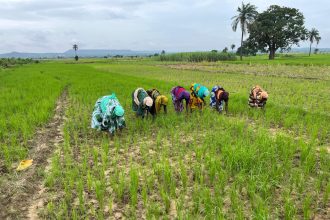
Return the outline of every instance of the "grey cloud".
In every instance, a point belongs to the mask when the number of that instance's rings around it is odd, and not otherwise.
[[[92,1],[84,0],[9,0],[0,0],[1,7],[0,12],[0,40],[4,43],[0,52],[9,52],[13,50],[37,51],[59,51],[70,49],[73,41],[78,42],[81,48],[94,48],[135,49],[143,50],[154,49],[162,49],[179,51],[221,49],[233,43],[238,45],[240,41],[240,33],[232,31],[230,26],[231,22],[230,18],[236,14],[236,10],[242,0],[158,0],[96,0]],[[327,0],[315,0],[311,2],[307,0],[272,0],[268,1],[260,0],[250,0],[251,4],[256,4],[260,12],[272,4],[276,4],[299,8],[304,14],[306,18],[306,28],[316,27],[320,32],[322,38],[319,47],[330,47],[330,32],[326,18],[330,7]],[[309,45],[302,42],[302,46]]]

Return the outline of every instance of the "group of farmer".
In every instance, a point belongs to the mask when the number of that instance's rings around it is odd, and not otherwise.
[[[187,113],[197,109],[202,110],[207,105],[205,99],[206,97],[210,95],[210,107],[213,108],[220,113],[224,110],[227,114],[228,110],[229,93],[221,86],[217,85],[213,87],[210,94],[208,88],[200,84],[195,83],[190,86],[190,91],[188,91],[184,88],[180,86],[177,86],[171,89],[171,95],[174,108],[177,113],[182,112],[185,108]],[[98,130],[108,131],[112,135],[117,129],[121,130],[125,127],[124,110],[115,94],[114,94],[97,99],[92,116],[91,127]],[[132,93],[132,109],[136,114],[136,116],[144,118],[151,114],[154,118],[163,109],[165,114],[167,113],[168,99],[165,95],[163,95],[156,89],[145,90],[142,88],[137,88]],[[250,91],[248,104],[251,107],[263,108],[267,102],[268,96],[267,92],[263,90],[260,86],[256,85]]]

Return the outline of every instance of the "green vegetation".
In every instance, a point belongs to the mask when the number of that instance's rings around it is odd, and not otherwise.
[[[159,61],[178,61],[185,62],[183,61],[190,62],[201,62],[205,61],[209,62],[224,61],[231,61],[236,60],[236,58],[235,54],[231,53],[223,52],[219,53],[215,51],[216,52],[189,52],[183,53],[163,54],[161,55],[156,57],[155,59]]]
[[[43,218],[67,219],[84,218],[102,219],[111,216],[123,216],[127,218],[148,219],[170,218],[187,219],[241,219],[312,218],[318,216],[324,219],[330,200],[330,156],[328,151],[330,142],[330,103],[328,98],[330,73],[327,61],[322,61],[325,56],[316,55],[309,58],[321,66],[280,65],[291,62],[290,58],[276,59],[276,65],[265,64],[261,59],[252,64],[223,62],[202,62],[198,63],[184,62],[161,62],[150,60],[80,60],[76,62],[47,62],[36,65],[28,65],[0,72],[1,85],[0,89],[1,99],[0,124],[7,129],[1,130],[0,146],[1,160],[5,160],[9,170],[11,163],[24,158],[28,150],[28,139],[33,138],[33,132],[51,117],[56,99],[64,88],[68,89],[69,104],[66,111],[66,121],[64,127],[64,140],[52,157],[51,167],[45,176],[46,204],[41,214]],[[219,115],[207,107],[202,114],[196,112],[188,116],[184,114],[176,115],[170,102],[168,116],[160,115],[154,121],[136,119],[131,109],[131,92],[138,87],[151,88],[155,87],[170,98],[169,92],[172,87],[179,84],[187,88],[195,81],[210,87],[219,83],[230,92],[229,115]],[[126,111],[127,130],[112,140],[106,135],[90,129],[90,119],[93,106],[98,97],[115,92]],[[254,84],[259,84],[269,92],[270,98],[264,111],[252,110],[247,107],[248,92]],[[14,154],[20,148],[24,153]]]
[[[18,59],[14,58],[0,58],[0,68],[6,68],[13,67],[19,65],[27,64],[32,63],[38,63],[39,61],[28,58],[27,59],[17,58]]]

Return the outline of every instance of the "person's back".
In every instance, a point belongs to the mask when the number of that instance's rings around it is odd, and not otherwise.
[[[124,116],[124,110],[120,104],[119,101],[115,95],[116,94],[113,94],[109,96],[104,96],[101,98],[99,98],[95,104],[94,109],[92,114],[91,127],[98,130],[108,131],[110,134],[114,134],[114,132],[118,129],[122,129],[126,126]]]
[[[250,107],[258,107],[263,108],[265,106],[268,99],[268,93],[262,89],[258,84],[251,89],[249,96],[249,101],[248,103]]]
[[[176,86],[171,89],[172,103],[173,101],[174,107],[176,112],[182,112],[184,108],[183,104],[183,100],[185,100],[186,104],[186,110],[188,113],[188,107],[190,100],[190,93],[181,86]]]
[[[138,116],[142,116],[140,117],[144,118],[146,114],[148,117],[148,113],[153,104],[153,101],[151,97],[149,97],[148,93],[142,88],[138,88],[132,92],[132,110],[137,113],[135,114]]]

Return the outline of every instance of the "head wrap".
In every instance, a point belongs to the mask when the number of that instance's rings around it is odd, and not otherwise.
[[[209,91],[208,90],[205,86],[201,86],[198,92],[198,97],[200,98],[207,97],[209,95]]]
[[[261,98],[266,99],[268,99],[268,93],[266,91],[262,91],[260,94]]]
[[[147,97],[143,99],[143,104],[149,107],[151,107],[153,105],[153,101],[151,97]]]
[[[122,106],[119,105],[114,108],[114,113],[115,115],[120,117],[124,115],[124,108],[123,110]]]

